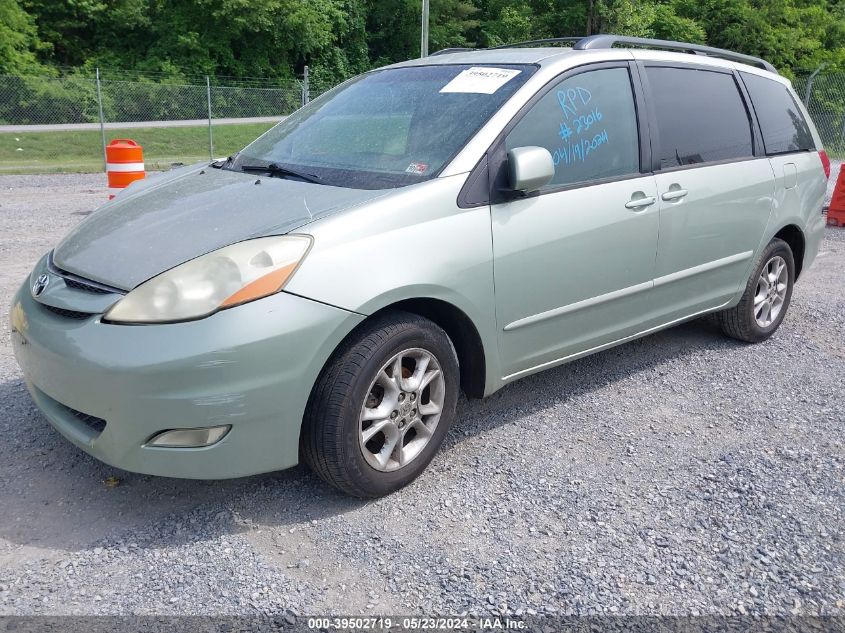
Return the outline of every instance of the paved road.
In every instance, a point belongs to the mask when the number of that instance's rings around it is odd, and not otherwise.
[[[0,125],[0,133],[7,132],[16,132],[23,133],[34,132],[100,130],[100,123],[82,123],[76,124],[14,125]],[[208,126],[208,119],[193,119],[191,120],[153,121],[133,122],[109,122],[104,125],[106,130],[117,129],[148,128],[193,127]],[[276,123],[284,119],[284,115],[277,117],[225,118],[212,119],[212,125],[220,125],[262,123]]]
[[[135,475],[104,466],[70,445],[49,427],[28,398],[8,344],[8,324],[0,322],[0,614],[242,614],[286,618],[304,614],[674,614],[821,614],[845,616],[845,230],[828,229],[818,262],[800,279],[784,326],[768,343],[748,346],[725,338],[705,321],[697,321],[517,382],[484,401],[459,402],[458,421],[428,471],[409,488],[382,500],[363,502],[340,496],[302,468],[232,481],[196,482]],[[0,176],[0,306],[4,306],[36,260],[105,198],[101,175]]]

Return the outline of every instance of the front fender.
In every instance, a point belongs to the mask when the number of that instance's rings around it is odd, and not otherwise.
[[[494,297],[492,240],[489,206],[461,210],[457,205],[457,197],[467,175],[463,174],[400,189],[372,202],[313,223],[303,228],[315,238],[312,249],[287,287],[286,291],[361,314],[370,315],[395,303],[412,299],[436,299],[450,304],[465,313],[474,324],[482,340],[487,364],[487,393],[494,389],[490,376],[500,376]]]

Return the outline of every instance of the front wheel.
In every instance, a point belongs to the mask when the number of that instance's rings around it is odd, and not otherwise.
[[[319,378],[312,393],[303,423],[301,454],[304,461],[325,481],[351,495],[370,498],[386,495],[408,484],[424,470],[442,443],[453,419],[458,396],[459,372],[455,351],[446,333],[433,322],[415,315],[399,312],[379,317],[362,328],[338,350]]]
[[[716,320],[727,335],[738,340],[755,343],[767,339],[778,329],[784,318],[790,303],[795,277],[795,266],[792,251],[786,242],[776,238],[771,241],[764,250],[755,269],[748,281],[743,295],[738,305],[732,308],[715,314]]]

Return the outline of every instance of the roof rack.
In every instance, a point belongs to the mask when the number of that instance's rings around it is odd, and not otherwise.
[[[562,37],[533,40],[524,41],[496,46],[488,50],[494,50],[542,44],[570,44],[574,45],[586,38],[582,36],[574,36],[572,37]]]
[[[693,53],[699,55],[709,56],[743,63],[762,68],[777,75],[777,71],[772,64],[760,58],[731,51],[724,49],[701,45],[674,41],[623,36],[608,34],[601,34],[583,37],[567,37],[551,38],[518,42],[495,47],[491,50],[526,46],[550,44],[571,44],[574,50],[590,50],[611,48],[616,45],[623,45]]]
[[[429,56],[435,56],[453,53],[474,51],[475,50],[483,50],[481,49],[466,48],[456,47],[450,48],[445,48],[430,54]]]
[[[710,56],[743,63],[762,68],[770,72],[777,74],[775,67],[767,61],[760,58],[714,47],[666,40],[610,35],[593,35],[581,39],[572,47],[576,50],[585,50],[611,48],[615,45],[619,44],[685,52],[706,56]]]

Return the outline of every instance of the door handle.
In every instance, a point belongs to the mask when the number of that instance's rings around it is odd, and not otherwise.
[[[673,189],[662,194],[662,200],[667,201],[673,201],[682,199],[688,195],[688,190],[682,189]]]
[[[625,208],[635,210],[644,208],[653,205],[656,201],[656,197],[644,197],[631,200],[625,204]]]

